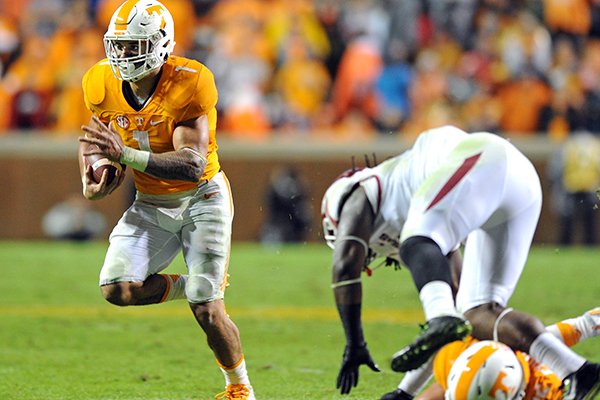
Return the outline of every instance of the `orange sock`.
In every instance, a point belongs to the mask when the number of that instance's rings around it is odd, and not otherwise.
[[[571,347],[578,343],[581,339],[582,334],[575,326],[568,323],[562,322],[558,322],[556,326],[564,343],[568,346]]]
[[[582,315],[578,317],[566,319],[548,327],[546,329],[570,347],[586,339],[600,334],[600,308],[596,308],[586,312]]]

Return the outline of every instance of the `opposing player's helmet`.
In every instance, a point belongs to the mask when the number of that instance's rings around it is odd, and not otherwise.
[[[337,227],[339,222],[340,214],[343,204],[352,192],[362,180],[371,175],[368,169],[352,169],[340,174],[327,190],[322,200],[321,211],[324,238],[328,246],[333,249],[337,234]]]
[[[104,36],[105,51],[114,74],[117,79],[135,82],[162,66],[172,51],[175,44],[174,37],[174,23],[171,15],[165,6],[156,0],[128,0],[115,11],[112,17],[107,31]],[[124,41],[131,41],[138,49],[137,54],[128,55],[123,52],[122,46]]]
[[[527,375],[523,365],[515,353],[507,346],[501,343],[487,340],[475,343],[461,353],[452,366],[448,378],[445,400],[464,400],[485,399],[518,400],[524,398],[527,379]]]

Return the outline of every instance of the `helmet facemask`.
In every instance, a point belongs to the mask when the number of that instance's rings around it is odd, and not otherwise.
[[[322,215],[322,219],[324,238],[328,247],[334,250],[334,244],[336,240],[337,234],[337,229],[336,222],[328,215]]]
[[[323,231],[323,236],[328,246],[333,249],[337,235],[337,228],[342,208],[345,202],[359,183],[362,178],[362,174],[356,174],[364,169],[353,169],[345,172],[336,178],[332,184],[327,190],[323,198],[321,206],[321,212]]]

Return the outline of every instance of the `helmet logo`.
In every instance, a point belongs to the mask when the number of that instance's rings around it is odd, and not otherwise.
[[[164,14],[162,12],[163,8],[159,5],[155,5],[148,7],[146,10],[147,13],[151,15],[155,12],[161,17],[160,28],[161,29],[162,29],[166,26],[166,22],[162,14]]]
[[[490,397],[494,398],[498,398],[497,393],[498,392],[504,393],[506,398],[507,396],[516,389],[514,387],[510,387],[506,386],[502,381],[508,375],[504,371],[500,371],[494,384],[488,393]]]
[[[527,382],[526,374],[517,355],[507,346],[497,342],[487,340],[472,344],[459,355],[451,366],[447,381],[447,389],[445,395],[446,400],[502,399],[515,400],[522,399]]]

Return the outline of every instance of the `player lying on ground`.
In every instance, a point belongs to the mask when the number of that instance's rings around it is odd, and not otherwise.
[[[407,373],[395,390],[382,396],[380,400],[412,400],[434,375],[435,380],[424,392],[417,396],[417,400],[472,400],[477,398],[558,400],[564,398],[570,398],[569,386],[564,386],[560,378],[546,366],[535,361],[528,354],[518,351],[514,353],[510,350],[495,352],[496,349],[505,350],[500,347],[490,348],[487,341],[481,342],[470,336],[464,341],[456,341],[442,347],[431,360],[418,369]],[[552,334],[569,346],[573,346],[586,339],[600,335],[600,308],[596,308],[576,317],[561,321],[546,328]],[[479,393],[481,398],[474,394]]]

